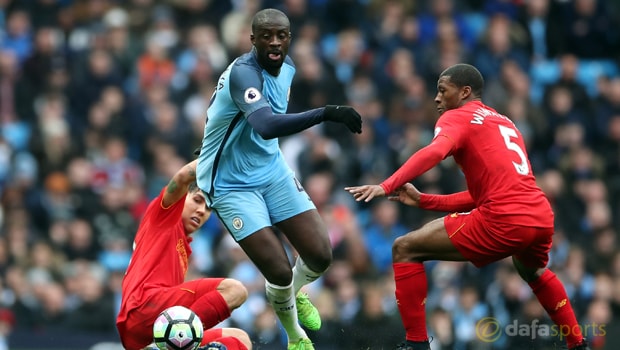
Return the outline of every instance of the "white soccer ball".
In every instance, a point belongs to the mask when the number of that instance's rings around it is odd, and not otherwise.
[[[173,306],[161,312],[155,321],[153,328],[154,344],[161,350],[195,350],[200,344],[202,340],[204,331],[202,323],[198,316],[191,310],[182,306]]]

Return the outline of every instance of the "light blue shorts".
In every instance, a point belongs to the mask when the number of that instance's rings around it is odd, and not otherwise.
[[[293,174],[290,174],[262,188],[254,190],[229,192],[216,196],[207,196],[207,202],[236,241],[241,240],[263,228],[271,226],[308,210],[317,208]]]

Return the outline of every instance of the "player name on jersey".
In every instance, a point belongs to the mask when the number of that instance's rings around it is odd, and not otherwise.
[[[486,117],[492,116],[504,119],[508,121],[512,122],[509,118],[494,111],[488,109],[482,108],[478,108],[473,114],[473,119],[469,122],[472,124],[477,124],[482,125]]]

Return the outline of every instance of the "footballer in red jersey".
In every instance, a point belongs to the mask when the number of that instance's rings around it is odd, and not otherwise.
[[[155,199],[150,202],[142,219],[134,241],[134,250],[122,284],[122,298],[121,307],[117,320],[117,328],[124,347],[129,350],[139,350],[149,346],[153,341],[153,324],[160,312],[172,306],[179,305],[187,307],[194,311],[202,321],[205,332],[202,343],[206,344],[215,341],[225,344],[230,349],[251,349],[251,342],[247,333],[239,328],[209,329],[231,315],[232,310],[240,306],[247,298],[247,289],[238,281],[226,278],[203,278],[185,282],[185,278],[191,253],[191,234],[200,228],[212,213],[205,203],[205,196],[195,183],[196,166],[197,160],[193,160],[178,171]]]
[[[387,195],[389,199],[424,209],[453,212],[395,240],[392,251],[393,265],[398,307],[406,332],[406,340],[397,348],[405,350],[430,349],[426,327],[425,303],[428,284],[423,263],[428,260],[469,261],[478,267],[511,256],[518,273],[530,286],[541,304],[558,327],[569,331],[564,335],[569,349],[588,349],[563,285],[552,271],[546,268],[552,241],[554,217],[552,209],[543,192],[536,184],[522,136],[511,120],[483,103],[481,97],[485,81],[477,68],[467,64],[458,64],[448,68],[439,75],[435,100],[440,117],[436,124],[434,137],[431,143],[414,154],[391,176],[380,184],[346,187],[356,200],[368,202],[374,198]],[[435,166],[450,155],[460,167],[467,182],[467,191],[445,195],[422,194],[409,182]]]

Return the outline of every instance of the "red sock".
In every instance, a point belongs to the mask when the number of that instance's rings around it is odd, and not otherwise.
[[[209,292],[199,298],[189,307],[198,315],[202,322],[203,328],[208,329],[216,325],[227,318],[231,315],[231,311],[222,295],[216,290]]]
[[[393,263],[394,275],[396,289],[395,294],[401,318],[406,331],[406,339],[415,342],[428,341],[425,310],[428,284],[423,263]]]
[[[550,317],[559,328],[559,333],[565,337],[569,349],[580,343],[583,339],[582,333],[563,285],[554,273],[546,268],[544,273],[537,279],[529,284],[537,298]]]

